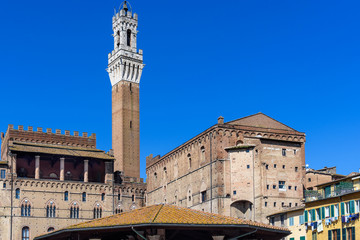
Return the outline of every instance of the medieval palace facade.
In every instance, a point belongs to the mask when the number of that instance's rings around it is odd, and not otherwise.
[[[142,58],[142,50],[137,50],[137,27],[138,17],[129,10],[126,1],[112,19],[114,42],[114,49],[108,56],[108,70],[112,87],[112,108],[113,150],[107,153],[96,148],[96,135],[76,132],[65,131],[28,127],[18,126],[16,130],[13,125],[9,125],[6,133],[2,135],[0,170],[0,240],[28,240],[45,233],[88,220],[102,217],[144,206],[146,185],[140,177],[139,136],[139,84],[143,67]]]

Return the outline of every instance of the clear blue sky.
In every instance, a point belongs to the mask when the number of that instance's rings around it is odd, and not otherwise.
[[[228,121],[259,112],[264,113],[294,128],[307,133],[306,162],[313,168],[336,165],[340,174],[358,170],[360,123],[359,99],[360,59],[360,1],[305,0],[299,1],[241,0],[225,1],[167,1],[132,0],[131,4],[139,16],[138,46],[144,50],[145,67],[141,82],[141,175],[145,178],[145,157],[151,153],[162,155],[215,123],[221,114]],[[111,21],[114,7],[118,7],[122,1],[42,1],[4,0],[0,9],[0,50],[1,108],[0,131],[6,131],[8,124],[98,133],[98,148],[105,150],[111,149],[111,85],[106,71],[108,54],[113,48]]]

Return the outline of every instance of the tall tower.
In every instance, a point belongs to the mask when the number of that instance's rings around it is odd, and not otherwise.
[[[120,7],[121,10],[114,15],[112,19],[112,23],[114,42],[114,50],[108,56],[108,71],[112,86],[112,147],[114,151],[115,160],[114,171],[122,171],[125,176],[140,177],[140,138],[139,129],[140,125],[139,118],[139,85],[143,67],[144,67],[142,50],[137,51],[137,31],[138,17],[136,13],[132,14],[130,5],[125,0]]]

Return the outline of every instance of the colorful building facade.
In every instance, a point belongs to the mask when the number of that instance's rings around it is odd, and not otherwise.
[[[316,186],[319,190],[315,191],[305,191],[305,198],[306,204],[304,214],[307,240],[323,240],[327,239],[332,240],[351,240],[360,239],[360,225],[359,221],[360,205],[360,174],[338,180],[326,183]]]

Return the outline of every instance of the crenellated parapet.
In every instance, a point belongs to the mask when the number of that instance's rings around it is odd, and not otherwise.
[[[51,128],[42,129],[44,128],[39,127],[35,130],[34,128],[30,126],[26,129],[20,124],[16,130],[13,125],[10,124],[5,135],[2,134],[2,144],[8,141],[26,142],[37,143],[49,144],[69,146],[73,146],[91,148],[96,148],[96,134],[94,133],[89,136],[87,132],[83,132],[81,136],[78,131],[74,131],[73,134],[68,130],[63,131],[57,128],[54,132]]]

